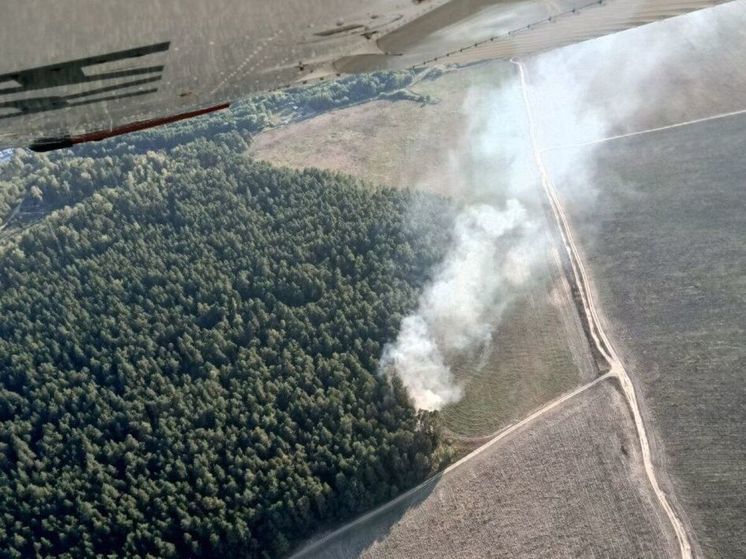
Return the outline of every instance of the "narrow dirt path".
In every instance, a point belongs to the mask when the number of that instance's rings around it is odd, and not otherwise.
[[[712,115],[705,117],[680,122],[668,125],[641,130],[631,132],[578,143],[557,145],[542,149],[541,153],[565,149],[577,148],[599,144],[621,139],[663,131],[710,121],[722,119],[743,114],[746,114],[746,109],[745,109]]]
[[[330,540],[339,536],[353,528],[366,522],[383,513],[419,491],[426,490],[448,473],[479,455],[493,445],[525,425],[543,415],[566,401],[613,376],[611,371],[571,391],[548,403],[520,421],[505,428],[489,441],[429,479],[392,500],[365,514],[319,539],[310,543],[292,555],[289,559],[299,559],[316,550]]]
[[[644,469],[653,490],[662,508],[670,520],[678,542],[682,559],[692,559],[692,554],[690,541],[683,524],[671,506],[665,493],[659,486],[651,456],[650,445],[633,384],[602,326],[588,281],[588,275],[579,253],[566,215],[542,158],[542,152],[539,145],[527,86],[525,66],[519,60],[511,59],[518,69],[522,94],[526,110],[532,148],[536,164],[539,171],[543,188],[548,198],[559,229],[563,244],[571,263],[574,276],[580,291],[583,309],[589,322],[592,341],[599,351],[608,361],[611,370],[605,375],[617,378],[628,401],[634,420],[642,453]]]

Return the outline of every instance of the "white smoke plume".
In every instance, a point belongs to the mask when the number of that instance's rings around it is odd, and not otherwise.
[[[533,157],[522,94],[513,65],[491,65],[495,78],[491,84],[473,87],[464,104],[465,132],[448,158],[447,173],[439,168],[421,180],[437,183],[433,190],[450,193],[464,205],[454,224],[452,246],[421,297],[416,311],[403,319],[397,339],[383,350],[381,370],[399,375],[418,409],[439,409],[462,398],[463,392],[448,365],[454,355],[480,349],[489,339],[506,307],[540,271],[546,257],[546,225],[541,206],[542,193]],[[695,86],[682,90],[680,84],[700,84],[708,64],[695,65],[694,59],[706,60],[714,36],[729,23],[729,9],[746,17],[743,5],[733,8],[718,7],[719,12],[704,11],[550,52],[525,61],[531,98],[542,156],[563,196],[571,205],[588,209],[599,203],[596,185],[596,140],[707,114],[711,109]],[[727,98],[720,103],[730,111],[741,107],[729,107]],[[729,78],[713,75],[709,81]],[[627,188],[619,177],[619,189]]]
[[[463,111],[467,121],[464,141],[450,154],[446,176],[440,175],[433,180],[450,181],[450,190],[462,206],[453,223],[451,247],[421,296],[416,311],[403,319],[397,339],[385,349],[380,364],[385,372],[397,374],[401,378],[417,408],[434,410],[459,400],[464,395],[449,366],[453,358],[478,351],[487,344],[505,309],[532,275],[533,270],[541,260],[545,240],[536,213],[539,209],[536,196],[535,174],[526,148],[525,119],[511,69],[505,68],[495,74],[500,85],[493,89],[475,88],[467,95]]]
[[[508,293],[525,281],[530,274],[532,251],[524,244],[528,234],[533,232],[536,224],[529,220],[525,206],[511,198],[502,209],[486,204],[468,205],[455,219],[453,245],[432,282],[422,294],[417,311],[403,320],[396,342],[385,349],[382,361],[384,367],[392,367],[402,379],[418,409],[438,409],[461,398],[462,388],[456,384],[447,363],[447,357],[488,342],[496,322],[509,300]]]
[[[746,38],[741,31],[746,15],[746,2],[731,2],[552,51],[525,60],[531,98],[544,160],[556,185],[571,205],[583,208],[590,214],[597,204],[604,208],[612,201],[608,198],[598,200],[597,167],[603,162],[602,141],[608,138],[741,109],[743,105],[742,97],[729,94],[746,88],[745,73],[731,71],[741,66],[741,55],[746,47]],[[632,185],[623,177],[609,177],[609,169],[604,169],[605,180],[614,182],[614,191],[631,193]]]

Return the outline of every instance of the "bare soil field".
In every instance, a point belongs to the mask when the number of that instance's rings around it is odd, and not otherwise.
[[[608,379],[571,398],[463,463],[402,501],[299,553],[295,557],[353,558],[518,557],[637,557],[676,557],[677,548],[670,526],[647,485],[629,410],[614,380]]]
[[[574,221],[582,243],[607,324],[630,371],[642,389],[643,400],[659,436],[653,438],[678,499],[690,521],[704,557],[741,557],[746,553],[746,390],[743,379],[746,366],[746,207],[745,184],[746,116],[739,116],[628,138],[597,146],[597,169],[593,182],[602,193],[590,216],[575,204]],[[572,189],[573,185],[565,183],[558,188]]]

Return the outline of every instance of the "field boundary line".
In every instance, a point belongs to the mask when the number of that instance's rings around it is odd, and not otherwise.
[[[562,144],[540,149],[541,153],[566,149],[571,149],[589,146],[626,138],[658,132],[721,119],[739,115],[746,114],[746,108],[740,110],[717,114],[663,126],[657,127],[621,134],[573,144]]]
[[[447,474],[479,455],[498,442],[527,424],[555,408],[573,397],[614,376],[611,371],[549,402],[520,421],[508,426],[484,444],[438,473],[411,489],[371,511],[353,520],[316,541],[310,543],[293,554],[289,559],[297,559],[325,544],[330,540],[367,521],[401,502],[430,485],[434,484]]]
[[[650,445],[633,383],[603,328],[592,293],[586,270],[575,242],[569,222],[542,158],[542,151],[539,146],[536,126],[533,116],[527,83],[525,65],[519,60],[514,58],[510,61],[517,66],[529,130],[530,139],[535,162],[541,178],[542,185],[557,223],[562,242],[572,265],[572,271],[580,292],[583,310],[589,322],[592,341],[600,352],[608,359],[610,370],[607,374],[618,379],[633,417],[642,454],[643,464],[648,480],[661,507],[668,517],[678,543],[682,559],[692,559],[692,553],[689,538],[683,523],[678,517],[658,483],[651,455]]]

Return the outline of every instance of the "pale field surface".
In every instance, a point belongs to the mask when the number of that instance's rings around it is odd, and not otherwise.
[[[263,132],[252,140],[250,152],[256,158],[297,169],[314,167],[343,172],[363,178],[374,184],[405,188],[421,186],[432,192],[449,196],[458,195],[461,186],[450,181],[446,170],[451,154],[459,150],[467,133],[467,117],[464,105],[469,89],[498,79],[511,69],[504,65],[490,65],[491,72],[485,72],[482,66],[447,73],[434,80],[424,80],[411,87],[414,92],[433,95],[438,103],[424,105],[408,101],[376,101],[328,112],[307,120]]]
[[[631,414],[614,380],[608,379],[573,397],[519,429],[446,474],[436,482],[427,484],[405,501],[330,538],[320,546],[296,557],[333,559],[352,558],[440,558],[531,557],[576,558],[655,558],[676,557],[678,548],[665,515],[661,512],[646,480]]]
[[[479,142],[493,126],[514,130],[513,120],[522,121],[522,111],[517,119],[509,109],[498,117],[490,111],[499,110],[502,98],[487,95],[514,74],[512,64],[499,62],[467,68],[417,83],[412,89],[438,99],[438,104],[421,106],[415,103],[377,101],[331,112],[303,121],[264,132],[252,141],[252,156],[295,168],[313,166],[352,174],[373,183],[420,189],[452,197],[461,203],[490,198],[506,196],[498,193],[509,179],[505,170],[511,165],[533,181],[532,175],[508,154],[490,146],[496,157],[462,155],[485,149]],[[456,381],[464,387],[465,398],[442,411],[447,431],[465,444],[459,444],[459,450],[472,448],[477,441],[522,418],[546,402],[595,377],[597,372],[562,270],[550,246],[531,282],[520,290],[496,325],[489,346],[451,363]],[[549,226],[537,186],[520,193],[521,200],[541,225],[542,242],[549,246]],[[486,117],[475,120],[468,110],[478,108]]]
[[[582,147],[546,152],[550,171],[572,219],[591,277],[606,327],[640,393],[640,400],[657,460],[659,478],[694,537],[696,555],[711,558],[746,557],[746,346],[746,147],[746,113]],[[734,2],[705,12],[656,24],[667,32],[657,38],[675,47],[663,57],[649,85],[640,91],[638,83],[622,81],[614,58],[592,62],[582,45],[567,48],[564,57],[579,62],[593,77],[589,92],[597,105],[619,106],[626,99],[645,99],[639,107],[627,107],[629,118],[608,132],[637,130],[746,109],[746,69],[742,62],[746,47],[746,2]],[[587,139],[588,127],[567,125],[561,132],[545,118],[545,145],[562,144],[561,137]],[[554,91],[534,96],[535,107],[551,108]],[[645,44],[630,42],[631,53],[639,55]],[[629,33],[642,38],[643,28]],[[652,39],[646,45],[655,51]]]
[[[703,557],[746,557],[746,413],[746,231],[746,115],[623,139],[597,148],[594,184],[600,190],[591,212],[578,203],[570,207],[608,329],[641,392],[644,408],[654,427],[653,432],[663,471],[670,475],[677,498],[693,528]],[[557,187],[571,190],[575,185],[566,183]]]

